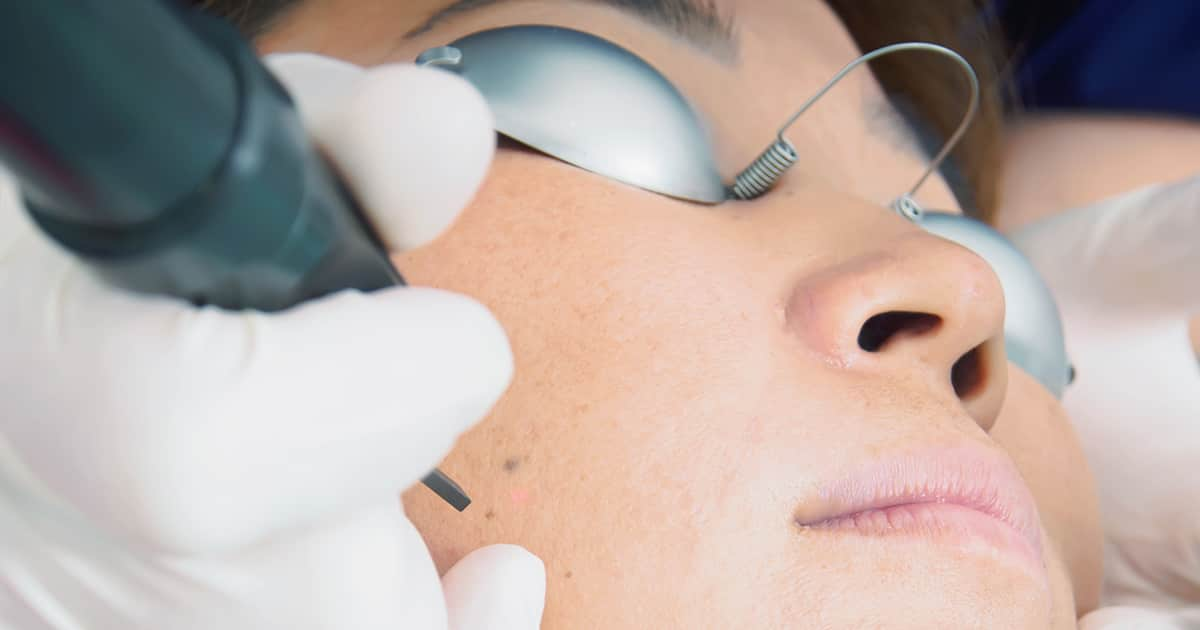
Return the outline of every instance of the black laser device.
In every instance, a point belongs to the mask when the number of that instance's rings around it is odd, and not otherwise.
[[[0,15],[0,157],[18,177],[28,210],[42,231],[98,270],[111,283],[130,290],[167,295],[227,309],[280,310],[343,289],[373,290],[404,284],[349,191],[311,143],[288,94],[263,65],[247,42],[225,22],[164,0],[35,0],[9,3]],[[460,487],[436,469],[422,481],[460,512],[471,502]]]

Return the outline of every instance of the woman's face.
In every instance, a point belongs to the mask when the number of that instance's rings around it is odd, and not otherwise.
[[[395,257],[409,281],[469,293],[490,307],[509,332],[516,359],[516,380],[490,416],[460,441],[443,466],[475,499],[461,515],[419,487],[404,498],[443,570],[476,546],[498,542],[520,543],[542,557],[548,569],[547,628],[870,627],[1074,628],[1075,613],[1096,603],[1099,541],[1090,477],[1065,418],[1047,393],[1004,361],[1000,342],[1004,305],[997,279],[980,257],[918,229],[885,207],[916,180],[926,163],[901,131],[868,71],[853,73],[792,129],[801,160],[770,194],[755,201],[703,207],[635,189],[529,151],[502,146],[484,188],[450,231],[427,247]],[[860,54],[835,16],[821,3],[784,0],[716,4],[722,14],[735,17],[737,59],[727,61],[600,2],[510,2],[462,13],[413,38],[400,38],[439,8],[439,1],[394,3],[347,0],[309,3],[264,42],[269,50],[311,49],[365,63],[412,60],[420,51],[481,29],[520,23],[556,24],[594,33],[638,53],[673,81],[711,123],[720,167],[727,180],[768,144],[781,121],[843,65]],[[917,197],[927,207],[956,208],[944,181],[933,179]]]

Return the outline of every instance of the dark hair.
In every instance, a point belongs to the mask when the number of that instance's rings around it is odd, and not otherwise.
[[[253,39],[267,30],[288,11],[301,4],[304,0],[189,0],[192,5],[228,20],[246,36]]]
[[[926,41],[941,44],[961,54],[975,69],[981,86],[978,115],[943,169],[968,213],[990,221],[999,202],[1002,134],[1005,106],[1013,100],[1005,61],[1007,49],[997,18],[987,9],[992,3],[987,0],[825,0],[839,16],[862,51],[904,41]],[[958,67],[948,60],[931,60],[928,53],[901,53],[881,57],[869,63],[876,77],[901,112],[910,118],[923,133],[925,146],[934,154],[959,125],[966,107],[967,83]]]
[[[967,211],[980,218],[990,219],[998,205],[1003,109],[1010,96],[1001,62],[1005,49],[997,20],[988,11],[989,0],[826,0],[863,51],[893,43],[916,40],[939,43],[961,53],[974,67],[980,80],[981,94],[980,107],[975,120],[943,170]],[[947,61],[931,62],[928,53],[907,53],[884,56],[870,63],[873,72],[900,111],[914,123],[928,148],[934,153],[959,124],[966,105],[966,83],[956,65]],[[257,37],[304,0],[191,0],[192,4],[228,19],[249,37]]]

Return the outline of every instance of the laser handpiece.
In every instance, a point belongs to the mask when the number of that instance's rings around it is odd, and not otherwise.
[[[110,283],[135,291],[168,295],[224,308],[275,311],[344,289],[372,290],[404,284],[350,193],[311,144],[288,95],[241,37],[222,21],[157,0],[124,1],[118,11],[107,0],[40,0],[13,3],[0,21],[0,158],[18,177],[29,213],[42,231],[98,270]],[[452,480],[435,470],[422,481],[460,512],[471,500]]]

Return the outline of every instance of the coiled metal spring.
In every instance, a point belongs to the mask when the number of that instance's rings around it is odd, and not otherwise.
[[[751,164],[737,175],[734,182],[728,189],[729,197],[740,200],[751,200],[765,193],[798,159],[798,155],[793,145],[783,138],[777,140]]]
[[[845,76],[855,68],[873,59],[893,52],[918,50],[936,53],[948,57],[957,63],[970,83],[969,101],[965,114],[957,128],[914,185],[893,204],[896,210],[911,220],[918,220],[921,211],[912,197],[921,186],[940,166],[948,154],[957,144],[973,119],[977,109],[979,96],[978,79],[972,67],[963,57],[951,50],[939,45],[926,42],[906,42],[882,47],[860,57],[844,67],[790,117],[779,130],[775,142],[748,166],[736,176],[734,184],[726,189],[731,199],[749,200],[759,197],[772,187],[799,158],[794,146],[783,136],[789,127]]]

